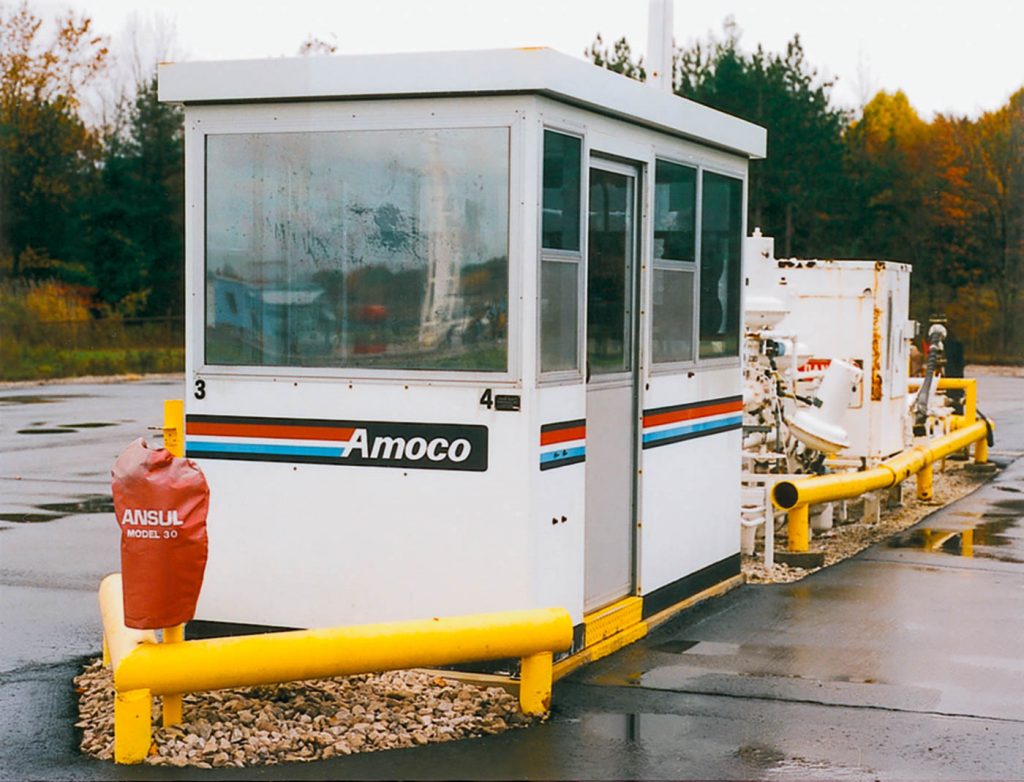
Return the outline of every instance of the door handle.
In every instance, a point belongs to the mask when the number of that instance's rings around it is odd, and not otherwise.
[[[585,382],[589,384],[591,377],[591,368],[589,360],[586,360],[585,377]]]

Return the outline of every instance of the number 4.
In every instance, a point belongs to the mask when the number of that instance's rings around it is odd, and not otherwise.
[[[480,398],[479,403],[489,409],[493,408],[493,398],[492,389],[489,388],[485,390]]]

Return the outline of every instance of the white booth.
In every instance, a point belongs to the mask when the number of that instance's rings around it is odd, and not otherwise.
[[[766,133],[759,127],[548,49],[169,64],[160,67],[160,98],[185,105],[186,143],[187,376],[186,451],[210,481],[209,559],[197,620],[280,627],[330,626],[548,606],[566,607],[578,628],[576,650],[739,573],[742,264],[748,161],[765,154]]]

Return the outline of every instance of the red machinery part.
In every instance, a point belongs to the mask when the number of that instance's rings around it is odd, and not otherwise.
[[[175,457],[165,449],[151,449],[141,437],[127,447],[118,457],[112,469],[112,489],[115,512],[121,531],[121,552],[125,623],[129,628],[154,629],[175,626],[193,618],[204,574],[208,552],[206,521],[209,505],[209,488],[202,472],[192,460]]]

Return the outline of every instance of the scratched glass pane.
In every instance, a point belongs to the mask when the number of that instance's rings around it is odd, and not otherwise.
[[[654,363],[693,361],[693,329],[694,275],[692,271],[656,267],[653,272],[652,301],[653,316],[652,335],[652,353]]]
[[[206,147],[206,362],[221,365],[504,371],[507,365],[509,141],[507,128],[210,135]]]

